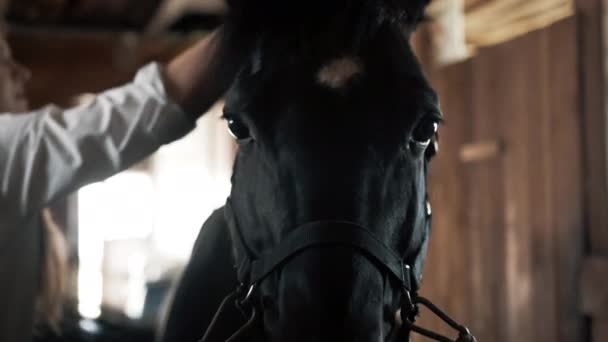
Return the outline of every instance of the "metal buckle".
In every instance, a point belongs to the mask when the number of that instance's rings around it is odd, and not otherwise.
[[[401,306],[401,319],[404,324],[409,326],[415,323],[416,317],[419,313],[418,307],[414,303],[412,299],[410,291],[404,288],[403,291],[403,296]]]
[[[243,300],[242,299],[242,303],[246,303],[249,302],[253,293],[256,288],[256,284],[254,282],[249,288]]]
[[[237,299],[237,305],[243,310],[250,306],[252,297],[257,287],[257,283],[251,284],[245,293],[244,290],[246,286],[246,285],[242,283],[239,287],[238,291],[240,295],[243,295],[241,299]]]
[[[464,331],[461,331],[458,338],[455,342],[477,342],[476,338],[473,336],[468,328],[464,327]]]

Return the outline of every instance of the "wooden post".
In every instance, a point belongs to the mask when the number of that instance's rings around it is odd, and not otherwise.
[[[606,25],[603,21],[604,2],[608,3],[606,0],[577,0],[578,31],[581,80],[581,88],[583,112],[583,128],[585,140],[584,161],[586,170],[585,179],[585,185],[586,213],[591,253],[595,254],[608,255],[608,210],[608,192],[606,158],[606,110],[605,95],[607,78],[605,72],[605,61],[606,55],[603,29]]]
[[[430,10],[434,21],[434,32],[433,39],[434,55],[437,65],[443,65],[450,64],[464,60],[469,57],[469,52],[466,44],[465,27],[464,0],[441,0],[439,1],[434,1]]]
[[[608,35],[608,0],[576,0],[576,6],[578,22],[578,32],[582,103],[584,147],[583,151],[584,159],[585,205],[586,229],[589,254],[583,264],[580,283],[581,291],[580,307],[591,319],[591,336],[593,342],[608,341],[608,315],[600,303],[605,303],[607,294],[605,289],[608,282],[607,266],[608,248],[608,194],[607,139],[606,132],[607,116],[606,95],[608,76],[606,72],[608,68],[608,43],[606,39]]]

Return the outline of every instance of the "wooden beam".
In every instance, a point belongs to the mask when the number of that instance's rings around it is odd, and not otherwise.
[[[545,99],[545,107],[547,111],[545,123],[540,126],[532,126],[544,131],[552,137],[549,144],[552,156],[546,171],[539,180],[550,182],[545,200],[551,202],[551,210],[549,214],[548,225],[543,228],[546,234],[539,236],[537,241],[541,242],[544,236],[553,235],[555,250],[555,276],[552,287],[556,289],[558,308],[552,313],[557,316],[557,339],[534,339],[540,341],[583,342],[583,316],[578,308],[580,295],[579,274],[584,252],[584,222],[582,185],[584,174],[581,155],[582,145],[582,133],[580,128],[581,114],[580,102],[583,95],[579,86],[580,74],[578,68],[580,61],[575,17],[570,18],[552,27],[549,41],[539,48],[544,54],[546,85],[550,91],[550,96]],[[543,291],[548,281],[540,283],[539,294]]]
[[[488,1],[467,11],[466,16],[466,33],[468,43],[475,47],[493,45],[503,42],[532,31],[546,27],[562,19],[572,16],[574,12],[573,0],[501,0],[499,1]]]
[[[130,32],[96,31],[89,31],[33,29],[28,28],[11,26],[8,30],[8,35],[12,49],[18,53],[19,61],[23,63],[35,63],[46,64],[53,60],[64,61],[83,59],[105,58],[104,63],[115,63],[131,69],[132,65],[125,65],[125,63],[141,64],[152,59],[161,60],[166,60],[204,36],[205,32],[188,35],[166,34],[138,34]]]
[[[433,1],[428,13],[433,17],[434,34],[433,41],[434,52],[433,56],[437,65],[445,65],[458,62],[467,59],[470,55],[467,45],[465,30],[465,23],[464,4],[463,0],[439,0]]]
[[[9,28],[8,39],[16,60],[31,70],[33,76],[27,86],[26,92],[31,104],[34,108],[52,103],[62,106],[72,106],[75,96],[84,93],[94,93],[129,82],[138,68],[151,61],[165,62],[204,35],[204,33],[186,36],[165,34],[159,35],[141,35],[125,32],[84,32],[41,30],[36,29]],[[57,86],[59,79],[62,86]]]

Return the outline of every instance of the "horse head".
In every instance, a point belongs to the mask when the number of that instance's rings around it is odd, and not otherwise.
[[[409,43],[409,37],[423,17],[428,0],[347,0],[325,1],[233,0],[227,26],[231,33],[249,41],[248,59],[226,97],[224,112],[228,127],[239,145],[235,163],[227,216],[235,246],[235,257],[240,279],[249,288],[248,304],[262,316],[264,336],[271,341],[383,341],[392,339],[400,328],[398,313],[410,292],[415,292],[420,283],[430,226],[430,207],[427,201],[427,167],[437,148],[437,130],[442,118],[436,94],[427,81]]]

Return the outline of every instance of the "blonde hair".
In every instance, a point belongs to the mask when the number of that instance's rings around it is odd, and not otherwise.
[[[46,325],[57,333],[60,332],[59,325],[63,315],[63,304],[66,297],[68,266],[67,262],[68,256],[68,246],[65,237],[53,219],[50,209],[43,210],[44,239],[43,264],[38,295],[36,299],[36,309],[38,322]]]

